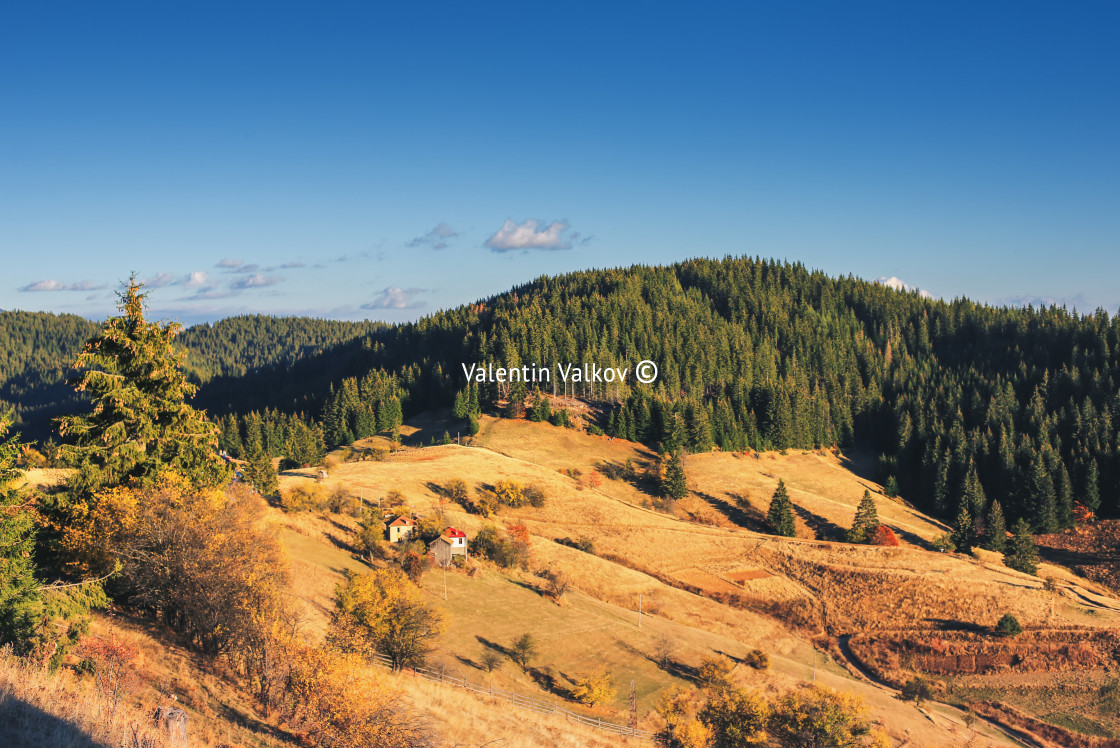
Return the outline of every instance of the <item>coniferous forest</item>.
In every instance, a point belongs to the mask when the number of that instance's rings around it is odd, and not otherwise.
[[[454,406],[457,414],[515,414],[533,394],[522,385],[467,385],[460,363],[490,362],[505,366],[583,362],[632,368],[641,358],[656,361],[661,377],[652,385],[544,383],[545,391],[593,400],[601,406],[601,427],[610,434],[673,450],[807,449],[835,445],[879,453],[878,479],[923,509],[951,521],[966,511],[978,532],[1000,509],[1008,524],[1022,517],[1041,533],[1072,524],[1076,504],[1109,517],[1120,513],[1120,323],[1101,310],[1087,315],[1057,308],[996,308],[964,300],[938,301],[850,277],[833,278],[802,266],[748,258],[696,259],[669,266],[585,271],[538,280],[489,299],[397,326],[239,317],[184,332],[192,377],[203,385],[195,402],[221,424],[223,446],[238,454],[247,445],[304,463],[330,446],[398,427],[404,418],[430,408]],[[61,374],[90,330],[70,318],[30,314],[24,326],[38,332],[5,336],[3,398],[18,405],[34,436],[41,434],[27,415],[53,416]],[[12,379],[21,368],[34,373],[43,402],[23,404]]]

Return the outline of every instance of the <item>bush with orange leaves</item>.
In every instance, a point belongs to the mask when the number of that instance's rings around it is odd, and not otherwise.
[[[900,545],[898,538],[891,528],[885,525],[879,525],[869,538],[869,544],[880,546],[894,547]]]
[[[290,669],[279,702],[279,715],[291,731],[304,735],[311,744],[328,748],[424,748],[438,744],[438,738],[405,700],[399,689],[382,675],[373,671],[360,655],[321,648],[293,640],[287,645],[286,660]]]

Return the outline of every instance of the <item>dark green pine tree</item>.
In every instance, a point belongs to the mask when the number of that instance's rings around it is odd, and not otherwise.
[[[966,508],[972,521],[971,525],[974,539],[983,534],[983,525],[982,518],[984,514],[984,510],[987,505],[987,499],[979,478],[975,463],[970,460],[964,483],[962,499],[960,503],[962,507]]]
[[[1041,452],[1035,455],[1028,476],[1027,486],[1031,525],[1038,533],[1050,533],[1057,530],[1056,501],[1054,485]]]
[[[989,508],[985,525],[985,530],[982,547],[990,551],[1003,552],[1007,546],[1006,529],[1006,522],[999,500],[993,500]]]
[[[674,500],[683,499],[687,494],[687,487],[686,476],[683,463],[683,458],[681,450],[673,451],[665,467],[662,490],[663,495]]]
[[[36,624],[43,606],[39,591],[39,583],[35,580],[32,554],[34,545],[35,527],[30,504],[14,484],[21,474],[16,465],[20,447],[13,436],[0,443],[0,645],[11,644],[17,652],[23,652],[35,632]],[[7,425],[0,422],[0,437],[6,432]]]
[[[455,396],[453,408],[453,414],[455,418],[461,420],[466,418],[469,412],[469,396],[463,391],[458,391]]]
[[[542,395],[541,391],[536,391],[534,397],[533,401],[528,413],[528,420],[535,422],[546,422],[551,416],[551,407],[548,398]],[[613,428],[610,432],[613,434]],[[612,417],[614,416],[612,411]]]
[[[243,475],[246,481],[253,485],[254,489],[264,498],[273,498],[279,494],[279,489],[277,472],[270,457],[263,452],[259,452],[250,457],[248,462],[243,471]]]
[[[868,543],[880,523],[878,518],[876,505],[872,496],[866,489],[857,508],[851,528],[847,531],[847,543]]]
[[[1068,528],[1074,526],[1073,505],[1073,490],[1068,472],[1063,463],[1059,459],[1057,469],[1054,473],[1055,507],[1056,513],[1056,521],[1059,528]]]
[[[972,518],[965,502],[962,502],[954,527],[951,539],[958,552],[968,554],[976,544],[976,534]]]
[[[90,399],[92,407],[88,412],[59,419],[59,432],[71,441],[63,448],[78,469],[67,483],[74,496],[88,496],[101,487],[119,485],[130,480],[144,482],[156,479],[163,472],[176,471],[197,488],[219,485],[228,479],[228,469],[217,453],[218,428],[185,401],[198,390],[182,372],[186,354],[173,343],[180,325],[153,323],[145,319],[146,303],[141,284],[133,276],[123,292],[118,293],[121,316],[108,318],[100,332],[86,343],[73,366],[79,373],[73,385]]]
[[[1099,473],[1096,460],[1090,459],[1085,474],[1084,483],[1082,491],[1081,503],[1090,511],[1095,513],[1100,509],[1101,499],[1099,485]]]
[[[1015,524],[1012,529],[1013,536],[1008,543],[1004,556],[1004,564],[1010,568],[1029,574],[1036,574],[1038,563],[1037,548],[1032,536],[1030,524],[1021,517]]]
[[[767,515],[767,522],[774,534],[787,537],[795,537],[796,530],[792,504],[783,480],[779,479],[778,485],[773,495]]]

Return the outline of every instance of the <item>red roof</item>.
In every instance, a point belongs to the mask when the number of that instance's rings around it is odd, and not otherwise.
[[[401,516],[392,521],[389,526],[415,525],[415,521],[410,518]]]
[[[450,527],[445,530],[443,534],[447,537],[454,538],[466,538],[466,534],[463,532],[452,527]]]

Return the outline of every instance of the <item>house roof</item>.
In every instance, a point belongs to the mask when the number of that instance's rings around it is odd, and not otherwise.
[[[438,543],[443,543],[449,546],[451,545],[450,541],[446,538],[441,536],[435,540],[429,543],[429,549],[432,549]]]
[[[444,531],[443,536],[450,538],[466,538],[466,534],[464,532],[452,527],[449,527]]]
[[[401,516],[389,523],[389,526],[411,526],[415,524],[414,520],[407,517]]]

